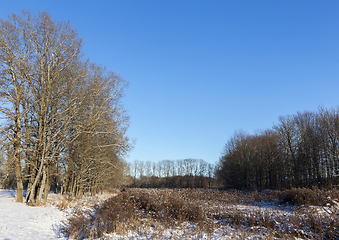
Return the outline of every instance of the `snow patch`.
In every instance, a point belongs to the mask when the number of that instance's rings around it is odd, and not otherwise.
[[[22,203],[18,203],[14,201],[15,191],[13,190],[6,190],[0,189],[0,214],[1,218],[0,223],[0,239],[6,239],[17,240],[15,239],[36,240],[56,239],[60,240],[65,239],[60,233],[61,221],[66,218],[66,214],[52,206],[46,206],[32,207]]]

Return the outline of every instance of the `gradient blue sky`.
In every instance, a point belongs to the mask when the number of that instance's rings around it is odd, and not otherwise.
[[[214,164],[221,155],[224,145],[236,131],[241,129],[249,133],[270,128],[278,121],[278,117],[306,110],[315,111],[320,105],[329,108],[339,106],[339,1],[283,0],[250,1],[236,0],[209,1],[191,0],[176,0],[72,1],[22,1],[1,1],[0,16],[5,19],[10,12],[20,13],[21,9],[30,9],[34,14],[47,9],[55,20],[69,21],[84,39],[84,50],[87,57],[115,72],[128,81],[129,85],[123,102],[131,118],[128,136],[136,140],[135,148],[126,159],[130,162],[135,160],[152,161],[171,159],[198,158]]]

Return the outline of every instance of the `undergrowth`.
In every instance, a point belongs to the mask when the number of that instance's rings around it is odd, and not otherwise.
[[[141,219],[148,222],[152,222],[151,226],[160,225],[164,228],[176,226],[184,222],[192,222],[206,228],[206,215],[202,207],[192,201],[188,202],[174,192],[164,191],[159,190],[150,191],[139,189],[130,189],[116,196],[112,197],[100,205],[95,206],[94,209],[76,209],[72,217],[69,218],[63,229],[66,236],[78,239],[91,238],[96,238],[101,237],[104,233],[119,232],[123,233],[129,230],[136,230],[143,222]]]
[[[246,235],[256,234],[257,239],[293,239],[297,237],[305,239],[339,239],[339,204],[337,200],[339,191],[334,190],[328,191],[315,189],[296,189],[276,191],[267,190],[260,192],[230,191],[199,189],[128,189],[91,208],[78,207],[74,209],[74,214],[64,223],[63,232],[67,237],[78,239],[90,238],[89,239],[99,238],[107,234],[115,232],[122,235],[131,230],[141,233],[148,228],[154,229],[152,238],[156,238],[156,231],[161,237],[161,231],[168,229],[180,228],[184,223],[191,223],[194,228],[192,234],[201,233],[212,234],[226,227],[228,230],[223,234],[229,234],[234,238],[243,239]]]

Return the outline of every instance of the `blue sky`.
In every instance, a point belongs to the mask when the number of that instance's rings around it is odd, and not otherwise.
[[[339,106],[339,1],[286,0],[282,1],[269,0],[263,1],[224,0],[220,1],[181,0],[89,1],[20,1],[1,1],[0,16],[5,19],[10,12],[20,13],[21,9],[30,9],[34,14],[47,9],[55,20],[70,21],[72,27],[77,29],[85,42],[84,50],[87,57],[115,72],[130,83],[123,102],[131,118],[128,136],[136,140],[136,145],[125,160],[156,161],[170,159],[198,158],[214,164],[221,155],[224,145],[237,129],[252,133],[269,128],[278,122],[278,117],[306,110],[316,111],[319,106],[329,108]]]

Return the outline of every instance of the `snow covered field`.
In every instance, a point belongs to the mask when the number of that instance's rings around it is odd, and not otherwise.
[[[194,223],[185,221],[176,226],[172,225],[166,226],[145,215],[141,215],[133,230],[119,231],[112,233],[104,233],[101,239],[109,240],[122,239],[211,239],[246,239],[250,240],[259,239],[315,239],[321,236],[325,239],[339,239],[337,224],[339,207],[339,203],[333,199],[334,205],[322,206],[303,206],[281,205],[277,202],[255,201],[249,204],[236,202],[229,197],[237,195],[224,192],[225,196],[217,197],[220,192],[216,192],[199,196],[205,198],[200,203],[208,218],[213,221],[212,231],[201,229]],[[62,212],[56,206],[63,208],[63,195],[49,194],[49,201],[46,206],[34,207],[21,203],[14,202],[15,190],[0,190],[0,240],[33,239],[37,240],[48,239],[68,239],[60,231],[63,221],[72,215],[75,206],[84,209],[92,209],[93,204],[99,203],[116,194],[112,193],[100,194],[94,197],[89,196],[77,201],[67,202],[66,207]],[[183,196],[198,195],[208,190],[171,190],[173,195],[179,193]],[[141,190],[143,194],[149,192],[153,195],[165,190],[150,190],[145,189]],[[336,224],[329,229],[325,225]],[[85,228],[89,227],[90,223],[84,225]],[[110,201],[116,201],[115,197]]]
[[[0,189],[0,239],[13,240],[20,239],[31,240],[61,239],[65,239],[60,236],[59,230],[62,219],[66,218],[66,213],[63,212],[52,206],[30,207],[23,203],[18,203],[14,202],[15,190],[6,190]]]

